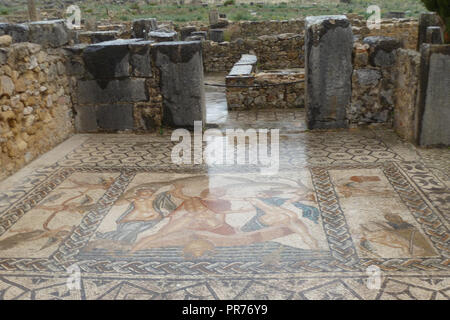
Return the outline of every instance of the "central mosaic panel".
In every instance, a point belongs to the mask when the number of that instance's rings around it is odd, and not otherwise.
[[[93,259],[107,256],[114,259],[129,258],[164,261],[205,260],[224,261],[240,261],[274,263],[304,259],[330,258],[330,254],[309,172],[308,170],[294,174],[286,174],[271,178],[251,174],[237,175],[202,175],[155,173],[137,173],[124,192],[114,204],[88,243],[80,252],[78,259]]]

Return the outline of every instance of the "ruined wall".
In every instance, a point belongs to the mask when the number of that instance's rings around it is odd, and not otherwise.
[[[396,39],[385,37],[367,37],[361,42],[355,43],[353,55],[352,96],[351,106],[347,110],[347,117],[350,124],[387,123],[392,123],[395,103],[394,98],[397,50],[401,45]]]
[[[419,81],[420,77],[420,53],[413,50],[397,49],[397,55],[395,79],[396,85],[394,93],[394,103],[395,107],[394,112],[394,129],[400,137],[413,143],[415,138],[414,134],[415,130],[415,113],[417,105]]]
[[[240,58],[242,54],[253,52],[258,58],[258,67],[263,70],[278,69],[295,68],[304,67],[304,62],[303,57],[300,53],[304,43],[304,36],[301,34],[286,33],[288,34],[270,35],[261,36],[256,39],[250,39],[244,40],[240,39],[229,42],[218,43],[210,41],[203,41],[203,53],[204,71],[209,72],[230,71],[233,66]]]
[[[245,83],[250,86],[261,86],[259,87],[246,88],[236,87],[227,87],[226,92],[228,107],[231,110],[269,109],[292,108],[304,107],[304,100],[305,90],[303,82],[298,82],[304,80],[304,73],[282,74],[259,73],[250,79]],[[243,84],[242,80],[236,79],[235,80],[227,81],[227,85],[231,85]]]
[[[28,43],[17,43],[9,45],[10,36],[2,36],[0,40],[0,99],[0,180],[15,172],[40,155],[48,151],[71,135],[73,131],[72,116],[69,83],[65,68],[66,56],[62,49],[43,48],[41,45]]]
[[[405,19],[383,20],[380,29],[368,29],[365,20],[357,20],[353,19],[352,22],[353,30],[354,34],[358,36],[359,40],[363,39],[370,36],[382,36],[391,37],[397,40],[401,43],[402,47],[408,49],[416,49],[418,40],[418,21],[413,19]]]
[[[85,46],[77,46],[70,48],[70,53],[68,73],[72,78],[72,96],[75,114],[75,127],[77,132],[140,131],[150,131],[155,130],[161,126],[162,116],[162,97],[160,89],[160,72],[152,62],[150,46],[151,41],[117,40],[96,45]]]
[[[228,36],[230,40],[235,40],[241,38],[243,39],[248,38],[256,38],[263,35],[274,35],[288,33],[303,33],[305,26],[305,19],[294,19],[292,20],[286,20],[278,21],[274,20],[268,21],[242,21],[233,23],[228,26],[227,31]]]

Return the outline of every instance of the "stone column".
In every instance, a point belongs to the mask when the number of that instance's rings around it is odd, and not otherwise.
[[[443,35],[441,27],[435,26],[431,26],[427,28],[426,39],[426,43],[433,44],[443,44]]]
[[[214,25],[218,23],[219,21],[219,14],[218,10],[214,9],[209,12],[209,21],[210,25]]]
[[[163,124],[176,127],[192,128],[194,125],[194,121],[205,121],[205,107],[204,84],[202,53],[202,46],[201,42],[189,42],[174,42],[158,43],[153,46],[155,58],[155,64],[159,68],[161,76],[161,90],[163,98]]]
[[[434,13],[428,12],[430,13],[423,13],[420,15],[419,22],[418,39],[417,50],[420,51],[420,48],[423,43],[426,43],[427,29],[431,26],[438,26],[440,25],[439,21],[439,17]]]
[[[308,129],[337,128],[344,128],[348,126],[346,115],[346,110],[349,106],[351,101],[351,82],[353,68],[352,63],[353,39],[352,27],[346,16],[340,15],[336,16],[327,16],[307,17],[306,24],[305,54],[306,58],[306,93],[305,97]]]
[[[421,52],[419,99],[418,108],[416,108],[416,140],[419,145],[424,146],[434,146],[441,145],[450,146],[450,68],[450,45],[435,45],[423,44]]]
[[[132,22],[132,37],[135,38],[146,38],[146,34],[150,33],[149,32],[157,30],[158,28],[157,20],[154,18],[149,18],[147,19],[137,19]]]
[[[219,42],[219,43],[224,41],[224,30],[222,29],[210,29],[209,34],[209,38],[210,40],[215,42]]]

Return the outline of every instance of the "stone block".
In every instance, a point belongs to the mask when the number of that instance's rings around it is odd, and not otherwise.
[[[209,11],[209,21],[210,25],[214,25],[218,23],[219,21],[219,14],[218,10],[214,9]]]
[[[138,19],[133,21],[132,26],[132,37],[135,38],[146,38],[149,32],[154,31],[158,29],[157,20],[154,18],[150,18],[146,19]]]
[[[0,49],[0,65],[6,64],[7,60],[7,51],[3,49]]]
[[[395,50],[401,48],[401,42],[391,37],[377,36],[372,36],[364,38],[363,43],[369,45],[369,62],[372,66],[377,67],[389,67],[395,65]]]
[[[422,13],[419,18],[418,42],[417,46],[417,50],[420,51],[420,48],[423,43],[426,43],[427,29],[431,26],[440,26],[439,16],[435,13],[429,12],[425,13]]]
[[[105,131],[131,130],[134,126],[133,115],[133,104],[111,104],[113,105],[91,106],[75,106],[75,127],[77,132],[82,133]]]
[[[208,35],[209,34],[205,31],[195,31],[191,33],[191,36],[199,36],[204,38],[204,40],[206,40]]]
[[[111,41],[117,39],[119,35],[119,31],[95,31],[79,32],[78,34],[78,38],[80,42],[94,44],[102,42]]]
[[[378,84],[382,76],[381,72],[379,70],[371,69],[357,69],[359,70],[355,70],[355,72],[357,79],[358,83],[362,86],[374,86]]]
[[[191,36],[193,32],[194,32],[198,29],[194,26],[186,26],[182,28],[181,27],[180,34],[180,39],[183,41],[185,41],[187,37]]]
[[[30,42],[39,44],[43,46],[58,47],[68,44],[70,39],[66,25],[64,20],[61,19],[59,20],[40,21],[28,23],[29,31],[29,40]]]
[[[422,146],[430,146],[441,145],[450,146],[450,68],[450,45],[435,45],[423,44],[421,48],[420,84],[419,91],[419,102],[416,115],[416,135],[417,143]]]
[[[167,125],[178,127],[193,127],[195,121],[205,121],[205,107],[204,84],[202,54],[202,44],[199,42],[168,42],[153,45],[156,66],[159,68],[161,75],[161,81],[160,85],[163,98],[163,123]]]
[[[82,56],[87,70],[90,73],[94,79],[111,79],[121,77],[126,77],[130,76],[129,50],[127,42],[120,42],[116,43],[114,41],[110,42],[107,42],[91,45],[84,49]]]
[[[160,30],[150,32],[149,35],[149,39],[154,41],[157,42],[165,42],[176,41],[178,37],[178,33],[174,31],[164,29],[160,29]]]
[[[148,101],[149,97],[148,90],[146,84],[145,79],[125,79],[121,80],[79,80],[77,86],[77,91],[76,93],[79,104],[112,104],[126,102],[139,102]]]
[[[13,43],[24,42],[30,41],[29,40],[29,29],[28,25],[22,24],[0,23],[0,35],[9,35],[12,37]]]
[[[436,26],[432,26],[427,28],[426,39],[426,43],[433,44],[443,44],[443,35],[441,27]]]
[[[329,16],[307,17],[306,24],[305,54],[306,58],[306,92],[305,97],[307,117],[307,125],[309,129],[336,128],[343,128],[348,126],[346,111],[350,104],[352,92],[352,77],[353,69],[352,65],[353,37],[352,27],[346,16],[339,15],[337,16]]]
[[[98,128],[109,131],[125,130],[129,130],[133,129],[134,125],[133,114],[133,104],[114,104],[110,105],[102,105],[96,107],[96,113]]]
[[[210,29],[209,32],[209,38],[210,40],[215,42],[219,42],[219,43],[224,41],[224,30],[222,29]]]
[[[150,44],[154,42],[150,41],[144,41],[142,42],[136,43],[129,46],[130,50],[130,60],[132,76],[139,77],[152,77],[152,65],[150,49]]]

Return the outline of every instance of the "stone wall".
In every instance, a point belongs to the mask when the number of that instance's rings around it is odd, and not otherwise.
[[[353,33],[357,36],[360,41],[365,38],[371,36],[382,36],[394,38],[400,42],[403,48],[410,49],[416,49],[417,44],[418,40],[418,21],[414,19],[395,19],[383,20],[381,24],[380,29],[368,29],[365,20],[352,19]]]
[[[204,68],[206,72],[211,72],[230,71],[234,64],[240,59],[241,55],[251,52],[258,57],[258,67],[263,70],[294,68],[299,68],[304,66],[304,61],[301,53],[304,42],[304,36],[300,34],[286,33],[288,34],[270,35],[261,36],[256,39],[248,39],[244,40],[240,39],[229,42],[218,43],[210,41],[203,41],[203,56]]]
[[[75,127],[77,132],[140,131],[152,131],[160,127],[162,123],[162,98],[160,90],[160,76],[158,68],[152,63],[150,45],[152,41],[121,40],[88,45],[71,47],[68,71],[73,80],[72,85],[73,99],[75,114]]]
[[[233,23],[228,26],[227,30],[227,34],[230,40],[235,40],[240,38],[244,39],[247,38],[251,39],[251,38],[255,39],[260,36],[265,35],[274,35],[288,33],[303,33],[305,26],[305,19],[294,19],[292,20],[286,20],[278,21],[274,20],[268,21],[242,21]]]
[[[353,57],[352,94],[351,106],[347,110],[347,116],[349,123],[353,125],[375,123],[392,123],[393,119],[395,101],[394,97],[395,93],[395,82],[397,50],[401,45],[396,39],[385,37],[367,37],[361,42],[355,43]]]
[[[46,49],[37,44],[25,43],[17,43],[9,45],[11,38],[4,36],[0,40],[0,101],[0,180],[15,172],[40,155],[48,151],[64,140],[73,133],[72,115],[69,82],[65,68],[66,57],[63,49]]]
[[[231,110],[267,109],[292,108],[304,107],[304,96],[305,92],[303,78],[304,80],[304,72],[285,74],[275,73],[258,73],[253,77],[246,79],[248,81],[242,81],[242,79],[234,79],[227,82],[227,86],[226,92],[228,107]],[[244,88],[246,87],[231,87],[234,85],[241,85],[244,84],[255,87]]]

